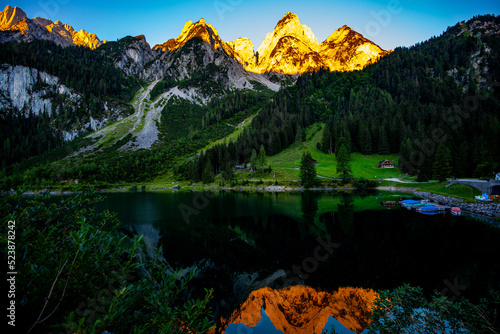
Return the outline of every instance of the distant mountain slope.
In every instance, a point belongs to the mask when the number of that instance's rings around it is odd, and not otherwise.
[[[123,39],[121,43],[105,49],[114,52],[115,64],[128,75],[136,75],[150,81],[163,77],[173,62],[167,55],[181,48],[194,39],[199,39],[210,45],[214,52],[224,52],[246,71],[259,74],[274,73],[289,75],[309,72],[325,69],[332,71],[349,71],[361,69],[383,57],[389,53],[346,26],[335,31],[327,40],[320,44],[309,27],[301,24],[296,14],[288,12],[277,24],[274,30],[268,34],[256,52],[251,41],[243,37],[227,43],[222,40],[216,29],[202,18],[197,22],[187,21],[178,38],[171,38],[167,42],[150,47],[144,36],[135,40]],[[76,31],[70,25],[41,18],[28,19],[25,13],[20,8],[7,6],[0,14],[0,42],[39,39],[50,40],[63,47],[77,45],[95,49],[106,43],[93,34],[89,33],[84,30]],[[257,79],[272,89],[266,81],[254,76],[247,80],[238,73],[236,81],[247,82],[246,87],[252,86],[249,81]],[[241,84],[233,82],[234,86],[241,88]],[[122,54],[116,54],[118,48]],[[242,72],[237,69],[231,72]]]
[[[500,169],[500,16],[479,16],[451,27],[443,34],[409,48],[398,48],[392,53],[361,71],[349,72],[330,72],[326,70],[301,75],[294,86],[280,90],[253,120],[250,128],[244,131],[232,145],[245,154],[237,157],[239,164],[250,161],[252,148],[257,149],[262,145],[268,155],[275,155],[284,149],[304,140],[304,129],[317,122],[326,123],[321,141],[316,147],[325,153],[332,154],[339,149],[338,144],[341,138],[345,138],[352,152],[368,155],[377,154],[384,156],[391,154],[399,154],[399,161],[395,161],[401,173],[415,174],[423,181],[434,178],[436,155],[438,148],[450,152],[448,176],[467,177],[490,177]],[[228,145],[205,152],[212,165],[219,166],[218,152],[230,149]],[[208,161],[200,158],[197,162],[187,160],[185,170],[201,168]],[[197,183],[199,177],[191,180]]]
[[[91,49],[95,49],[103,43],[97,36],[82,29],[78,32],[74,30],[72,26],[63,23],[59,21],[53,22],[47,19],[41,18],[28,19],[25,12],[18,7],[12,8],[8,4],[0,15],[0,31],[4,31],[0,36],[0,42],[23,39],[24,40],[32,38],[50,40],[61,46],[66,46],[75,45],[87,47]]]
[[[214,35],[207,41],[194,37],[175,50],[152,50],[142,37],[128,37],[118,42],[108,43],[93,51],[83,48],[67,48],[62,50],[89,51],[82,59],[95,57],[107,67],[98,66],[95,70],[105,70],[101,78],[107,89],[115,87],[114,78],[127,82],[137,76],[145,78],[157,68],[159,77],[146,83],[133,100],[134,114],[99,131],[85,139],[87,148],[62,161],[59,154],[49,154],[39,159],[50,162],[40,167],[53,181],[79,178],[91,182],[138,182],[151,179],[166,173],[195,182],[224,171],[224,177],[231,179],[232,164],[248,163],[254,149],[258,151],[262,145],[268,155],[274,155],[296,143],[307,140],[305,129],[316,123],[325,123],[317,148],[328,154],[335,152],[339,138],[345,137],[352,151],[361,154],[399,154],[400,160],[396,162],[402,173],[416,173],[423,179],[431,177],[437,147],[443,145],[453,152],[450,163],[455,176],[488,176],[499,169],[500,107],[500,57],[499,16],[479,16],[451,27],[443,34],[409,48],[400,48],[360,71],[346,72],[331,72],[327,69],[296,76],[296,84],[273,93],[257,82],[250,82],[249,75],[221,45]],[[358,49],[367,42],[344,27],[326,42],[339,44],[354,37]],[[27,163],[21,170],[30,169],[26,177],[15,171],[6,184],[30,183],[37,170]],[[234,132],[241,123],[253,115],[252,123],[239,132],[238,138],[226,143],[212,144]],[[234,90],[234,77],[231,73],[242,74],[255,90]],[[28,56],[36,49],[42,50],[47,46],[29,48],[32,43],[24,43],[29,52],[16,53],[27,66],[34,60]],[[252,45],[248,40],[241,39],[227,45],[234,50]],[[80,82],[61,72],[60,77],[70,87],[80,87]],[[97,94],[99,86],[86,84],[91,91],[84,94]],[[68,65],[80,58],[73,55],[59,60],[71,60]],[[82,68],[83,77],[94,82]],[[47,70],[54,71],[60,68],[47,65]],[[316,51],[311,52],[321,55],[321,43]],[[2,59],[19,59],[11,54]],[[48,56],[48,52],[37,51],[40,56]],[[282,42],[296,37],[284,36]],[[121,71],[116,70],[117,64],[123,64]],[[347,66],[347,59],[338,59]],[[251,74],[261,78],[266,75]]]
[[[346,71],[359,70],[372,63],[389,54],[392,51],[383,51],[380,47],[345,25],[329,36],[319,47],[319,52],[323,60],[327,65],[330,70]]]
[[[124,77],[107,58],[88,48],[72,46],[64,48],[50,41],[36,39],[28,43],[8,42],[0,46],[0,130],[3,134],[1,145],[3,149],[0,159],[9,164],[29,158],[54,148],[65,142],[101,128],[109,121],[117,121],[130,113],[132,108],[128,104],[138,84],[137,79]]]
[[[320,44],[309,27],[300,23],[298,16],[293,13],[287,13],[277,24],[273,32],[268,33],[258,49],[254,54],[253,44],[244,38],[228,43],[240,55],[239,59],[243,59],[242,65],[246,70],[261,73],[267,73],[271,72],[285,74],[295,74],[316,71],[320,69],[327,69],[331,71],[349,71],[362,69],[367,65],[374,62],[390,53],[383,50],[378,46],[346,26],[344,26],[333,33],[327,40]]]

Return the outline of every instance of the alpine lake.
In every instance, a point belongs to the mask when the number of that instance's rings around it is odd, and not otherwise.
[[[182,190],[169,192],[105,193],[105,200],[97,205],[97,209],[116,212],[126,235],[143,235],[145,256],[154,256],[156,247],[161,246],[164,258],[176,270],[197,270],[198,275],[190,284],[193,296],[202,295],[205,288],[215,290],[211,307],[217,329],[213,333],[239,334],[244,333],[320,333],[335,326],[336,333],[362,333],[367,326],[376,291],[395,288],[405,283],[422,287],[429,297],[436,291],[451,298],[463,296],[475,301],[487,295],[490,289],[500,289],[500,229],[474,218],[443,213],[430,216],[401,208],[398,201],[411,195],[391,192],[376,192],[365,194],[338,192],[237,192],[233,191],[199,192]]]

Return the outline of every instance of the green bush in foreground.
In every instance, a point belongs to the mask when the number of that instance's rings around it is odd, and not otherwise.
[[[500,308],[500,293],[492,291],[488,299],[483,299],[476,305],[463,298],[453,301],[438,293],[429,301],[424,296],[421,288],[404,285],[391,291],[381,291],[376,301],[373,309],[372,322],[367,330],[367,334],[400,333],[487,333],[498,333],[500,324],[499,314]]]
[[[100,198],[91,193],[83,193],[56,201],[38,198],[29,200],[16,195],[0,198],[0,214],[4,221],[15,221],[16,272],[16,328],[19,332],[58,333],[102,333],[106,331],[117,333],[203,333],[210,329],[208,304],[212,292],[207,290],[204,299],[192,300],[186,298],[188,282],[194,277],[194,272],[184,276],[171,270],[158,256],[154,259],[140,259],[141,237],[137,237],[132,240],[118,232],[119,223],[115,215],[108,212],[97,214],[92,207]],[[4,233],[0,238],[2,249],[7,249],[8,237]]]

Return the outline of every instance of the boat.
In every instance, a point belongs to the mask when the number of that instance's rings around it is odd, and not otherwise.
[[[461,209],[458,207],[452,207],[451,210],[451,214],[454,215],[461,215]]]
[[[416,208],[416,211],[421,212],[440,212],[445,211],[445,207],[441,206],[430,205],[427,205],[423,206]]]
[[[422,211],[418,213],[421,213],[419,214],[428,215],[430,216],[442,214],[444,212],[438,211]]]
[[[404,200],[399,202],[403,208],[404,207],[405,207],[416,204],[421,203],[420,201],[416,200]]]
[[[475,199],[479,201],[492,201],[489,197],[489,195],[485,193],[484,193],[480,196],[475,196]]]
[[[406,208],[406,209],[410,210],[414,210],[420,207],[427,206],[428,206],[428,203],[424,203],[420,202],[420,203],[413,204],[409,204],[405,206]]]
[[[421,201],[410,199],[406,199],[408,200],[402,200],[398,202],[402,204],[409,203],[417,203]]]

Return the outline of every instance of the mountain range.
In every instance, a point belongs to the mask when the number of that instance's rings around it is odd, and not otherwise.
[[[332,71],[347,71],[358,70],[390,53],[384,50],[346,26],[337,30],[323,43],[319,44],[311,29],[301,23],[295,14],[287,13],[278,23],[273,31],[268,34],[256,52],[250,40],[242,37],[234,41],[226,42],[222,40],[216,29],[202,18],[197,22],[188,21],[177,38],[173,38],[151,48],[144,35],[124,37],[116,42],[101,41],[97,36],[82,29],[78,32],[72,27],[59,21],[55,22],[42,18],[29,19],[24,11],[18,7],[7,6],[0,14],[0,42],[50,41],[64,48],[71,46],[81,46],[99,53],[111,61],[116,69],[120,70],[125,77],[136,78],[150,82],[145,92],[146,99],[159,81],[173,83],[161,95],[155,109],[147,112],[146,125],[141,131],[136,149],[149,147],[158,140],[158,126],[161,110],[173,96],[199,103],[207,103],[215,97],[223,96],[225,90],[255,89],[261,86],[274,91],[278,90],[282,82],[294,83],[298,74],[324,69]],[[54,117],[69,109],[75,113],[80,107],[86,111],[62,126],[57,126],[53,131],[60,133],[67,142],[89,131],[98,131],[110,121],[117,121],[127,116],[128,106],[100,98],[91,103],[82,101],[82,93],[71,89],[69,81],[64,86],[57,77],[41,75],[35,69],[19,66],[0,69],[0,75],[3,79],[0,101],[3,110],[20,110],[27,116],[30,112],[39,116],[44,110]],[[62,103],[55,104],[53,98],[47,98],[47,88],[40,90],[33,89],[41,86],[36,82],[40,82],[61,97]],[[137,110],[130,117],[142,117],[146,112]],[[100,107],[92,107],[102,111],[92,112],[88,104]]]
[[[88,32],[82,29],[77,32],[70,24],[64,24],[60,21],[54,22],[44,18],[37,17],[33,19],[29,19],[24,11],[18,7],[11,8],[8,4],[0,15],[0,31],[4,32],[0,37],[0,41],[16,40],[33,38],[50,40],[62,46],[67,46],[74,45],[87,47],[94,50],[105,42],[98,39],[96,35]]]
[[[296,14],[287,13],[257,49],[249,39],[243,37],[233,41],[223,41],[215,27],[201,19],[197,22],[187,22],[178,37],[151,47],[143,34],[106,42],[83,30],[77,33],[68,25],[39,18],[29,19],[21,9],[7,6],[0,16],[0,130],[3,134],[1,163],[5,168],[28,160],[25,170],[35,164],[30,158],[45,154],[41,164],[51,161],[53,171],[37,179],[65,180],[77,178],[110,182],[146,180],[170,170],[198,183],[207,164],[211,165],[215,176],[223,170],[227,149],[233,162],[248,163],[253,151],[264,147],[267,154],[272,157],[293,144],[306,140],[306,129],[315,123],[322,124],[319,141],[315,147],[327,155],[332,153],[339,138],[346,138],[354,151],[366,154],[400,153],[406,160],[416,145],[433,136],[432,128],[443,128],[442,119],[453,111],[453,104],[465,102],[468,95],[482,94],[475,122],[456,123],[463,128],[460,133],[468,136],[449,144],[464,143],[468,149],[462,149],[456,175],[471,175],[477,167],[479,176],[496,166],[495,153],[484,158],[475,153],[482,147],[497,147],[490,140],[498,132],[495,120],[496,93],[491,84],[499,72],[498,59],[500,19],[493,15],[478,16],[449,28],[440,36],[407,48],[385,51],[345,25],[338,29],[320,44],[309,27],[300,23]],[[455,126],[447,130],[449,138],[454,137]],[[474,164],[464,163],[471,154],[474,158]],[[24,177],[18,173],[15,184]]]
[[[161,50],[167,53],[174,51],[180,48],[193,38],[198,38],[209,44],[215,50],[221,48],[238,62],[247,71],[258,73],[298,74],[327,68],[331,71],[349,71],[362,69],[368,64],[376,61],[389,53],[345,25],[335,31],[323,42],[319,44],[311,29],[305,25],[301,24],[297,15],[289,12],[278,22],[274,30],[267,35],[256,52],[254,46],[249,39],[242,37],[234,41],[226,42],[221,39],[216,29],[202,18],[196,24],[191,21],[186,23],[178,37],[169,39],[166,43],[154,45],[153,50]],[[106,42],[101,40],[94,34],[81,30],[77,32],[69,25],[59,21],[53,22],[43,18],[28,19],[25,12],[17,7],[6,6],[0,16],[0,30],[11,33],[2,35],[0,39],[4,41],[30,37],[50,40],[62,46],[77,45],[95,49]]]

